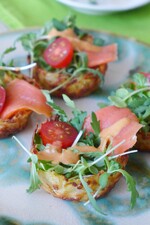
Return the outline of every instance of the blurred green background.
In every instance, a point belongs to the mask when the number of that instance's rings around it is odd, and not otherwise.
[[[133,38],[150,44],[150,4],[144,6],[133,10],[102,15],[89,15],[77,12],[70,8],[57,2],[56,0],[30,0],[26,1],[22,0],[0,0],[0,20],[4,22],[10,29],[22,29],[28,27],[34,27],[41,26],[47,21],[54,17],[60,19],[67,15],[71,12],[77,16],[77,24],[79,27],[92,29],[105,31]]]

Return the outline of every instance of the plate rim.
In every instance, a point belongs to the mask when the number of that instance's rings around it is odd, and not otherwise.
[[[119,6],[120,7],[113,7],[113,4],[109,3],[111,4],[107,6],[108,5],[104,6],[99,4],[98,5],[94,5],[89,3],[82,3],[74,1],[66,0],[55,0],[63,4],[71,7],[75,7],[81,10],[90,10],[91,12],[93,11],[98,12],[102,11],[100,12],[108,12],[123,11],[130,10],[136,8],[138,8],[147,4],[150,3],[150,0],[141,0],[144,2],[135,3],[137,4],[127,5],[123,5],[123,7]]]

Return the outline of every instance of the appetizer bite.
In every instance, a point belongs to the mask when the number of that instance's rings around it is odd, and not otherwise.
[[[61,98],[63,93],[73,98],[77,98],[89,95],[94,91],[102,84],[104,79],[104,75],[107,69],[107,64],[116,60],[117,58],[117,48],[116,44],[106,45],[108,46],[102,46],[102,40],[98,38],[95,38],[88,33],[76,27],[74,17],[70,17],[62,21],[58,21],[57,19],[53,19],[50,23],[45,26],[41,33],[36,35],[31,33],[30,34],[26,34],[18,39],[18,41],[20,40],[23,46],[29,53],[29,59],[30,63],[36,62],[37,66],[33,70],[33,76],[38,83],[42,89],[50,90],[51,94]],[[27,43],[31,43],[27,46]]]
[[[127,108],[122,109],[114,106],[109,106],[87,116],[87,113],[78,109],[72,100],[70,100],[66,95],[62,95],[67,105],[72,109],[73,117],[69,119],[66,113],[49,98],[49,103],[53,110],[53,115],[50,119],[43,123],[35,130],[31,151],[28,153],[30,157],[28,161],[31,163],[31,184],[28,190],[31,193],[41,186],[49,193],[58,198],[77,201],[90,201],[95,209],[100,212],[95,199],[102,197],[110,191],[118,181],[122,175],[124,176],[128,185],[128,190],[131,191],[131,207],[135,204],[138,194],[135,186],[135,182],[129,174],[124,170],[128,160],[127,154],[131,152],[124,152],[131,148],[136,142],[136,134],[141,127],[136,116]]]
[[[137,141],[134,147],[142,151],[150,151],[150,74],[141,72],[142,73],[137,73],[133,75],[113,93],[112,94],[112,95],[108,97],[112,104],[116,106],[121,108],[128,107],[137,117],[139,121],[143,126],[137,134]]]
[[[25,77],[21,74],[17,74],[9,72],[6,73],[4,73],[0,80],[0,138],[3,138],[18,132],[22,130],[27,124],[29,118],[32,112],[37,112],[35,113],[41,114],[49,118],[51,114],[52,109],[51,108],[46,102],[46,98],[40,89],[33,85],[36,85],[33,79],[27,78]]]

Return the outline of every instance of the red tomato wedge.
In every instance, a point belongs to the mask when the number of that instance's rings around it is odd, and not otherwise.
[[[1,86],[0,87],[0,112],[1,112],[4,106],[6,98],[6,93],[5,89]]]
[[[36,113],[45,115],[46,117],[50,117],[52,110],[50,106],[46,104],[46,99],[44,95],[42,94],[41,90],[35,87],[24,80],[16,79],[11,82],[10,82],[6,88],[6,99],[5,104],[0,116],[1,119],[7,119],[12,117],[17,111],[26,110],[30,110],[36,112]]]
[[[67,38],[61,37],[56,39],[55,39],[46,49],[43,54],[43,57],[46,62],[46,63],[55,68],[64,68],[68,66],[71,62],[73,57],[73,48],[71,43]]]
[[[102,140],[101,141],[101,146],[103,146],[104,142],[107,140],[112,140],[112,146],[114,146],[124,140],[125,140],[125,143],[124,143],[119,147],[115,150],[115,153],[121,153],[127,150],[132,147],[133,147],[136,142],[136,134],[138,131],[142,126],[138,121],[137,117],[127,108],[120,108],[113,106],[107,106],[109,107],[102,108],[95,112],[97,118],[100,122],[100,127],[101,131],[100,135]],[[87,132],[91,132],[93,131],[90,122],[91,124],[91,117],[89,116],[85,119],[84,128]]]
[[[45,145],[49,143],[49,144],[58,145],[62,148],[64,148],[64,149],[71,146],[73,143],[78,134],[77,130],[74,127],[67,123],[60,121],[49,121],[47,122],[42,124],[41,126],[40,133],[39,133],[42,139],[43,144]]]
[[[112,45],[105,46],[100,48],[100,50],[98,52],[86,51],[88,58],[88,67],[94,67],[104,63],[107,63],[112,62],[117,60],[117,46],[116,44],[112,44]]]

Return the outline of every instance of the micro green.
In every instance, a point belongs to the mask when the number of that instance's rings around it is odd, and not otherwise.
[[[146,77],[141,73],[137,73],[130,77],[130,79],[123,84],[114,92],[108,98],[112,104],[118,107],[128,107],[134,113],[135,113],[138,118],[140,123],[143,124],[143,128],[142,128],[145,132],[149,132],[150,130],[150,85],[149,81],[147,81]]]

